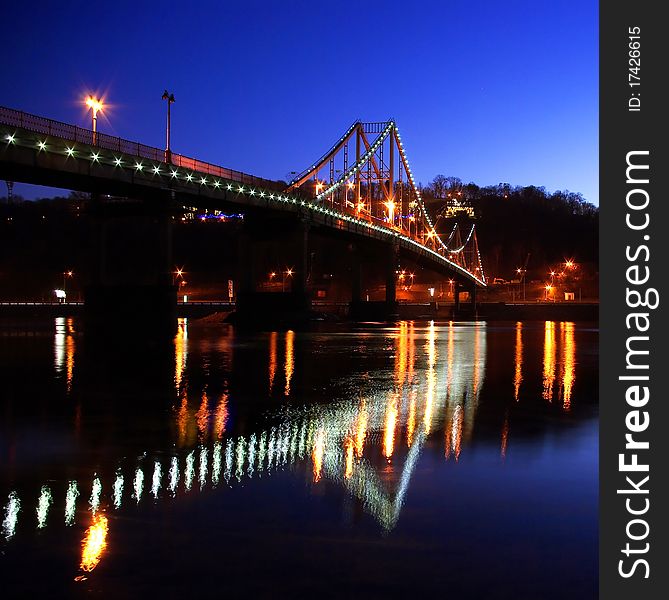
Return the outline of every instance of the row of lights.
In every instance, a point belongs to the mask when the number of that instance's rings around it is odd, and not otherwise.
[[[389,231],[388,228],[375,225],[363,220],[324,207],[286,196],[262,191],[258,192],[251,188],[247,189],[241,185],[236,187],[229,183],[224,186],[228,191],[247,194],[280,202],[298,204],[331,216],[343,219],[388,235],[401,236],[398,232]],[[441,259],[453,267],[468,275],[473,276],[470,272],[431,249],[426,247],[410,238],[405,238],[407,242]],[[191,183],[197,179],[190,173],[184,177],[177,169],[171,169],[171,177]],[[102,164],[101,157],[101,152],[93,152],[89,159],[94,162]],[[66,146],[65,153],[70,157],[77,158],[75,147]],[[144,163],[135,161],[135,165],[129,165],[129,168],[133,168],[137,171],[144,172]],[[121,158],[114,156],[113,165],[122,168],[126,165]],[[46,142],[39,141],[37,145],[40,150],[49,151]],[[154,165],[151,170],[155,176],[163,173],[158,165]],[[5,139],[10,143],[16,144],[16,136],[8,134]],[[201,177],[198,183],[205,186],[209,183],[206,177]],[[217,189],[224,185],[218,180],[214,180],[212,184]],[[474,275],[481,283],[485,282]],[[427,236],[435,235],[432,231]]]
[[[419,206],[423,209],[423,213],[430,226],[431,230],[428,234],[428,238],[437,237],[444,248],[444,244],[439,238],[424,208],[422,199],[415,185],[414,179],[404,153],[399,133],[394,122],[390,120],[386,128],[364,156],[359,163],[355,165],[337,182],[326,191],[317,196],[317,200],[335,190],[345,181],[360,168],[360,163],[367,161],[394,128],[397,135],[399,147],[407,167],[408,173],[419,200]],[[309,203],[308,208],[344,219],[384,233],[390,233],[387,229],[350,216]],[[232,184],[226,184],[227,190],[250,194],[251,196],[268,197],[273,200],[298,204],[298,199],[271,193],[267,195],[264,191],[257,193],[253,188],[246,192],[244,186],[239,185],[235,191]],[[104,108],[103,100],[90,96],[86,100],[86,105],[92,109],[94,142],[95,142],[97,113]],[[437,253],[408,238],[409,242],[434,254],[453,266],[460,269],[469,274],[469,272]],[[136,161],[132,168],[139,172],[144,171],[144,165],[142,161]],[[93,152],[90,157],[90,161],[99,163],[101,152]],[[66,146],[65,153],[70,157],[75,157],[75,147]],[[40,151],[47,151],[47,141],[38,141],[37,145]],[[122,158],[114,156],[114,167],[124,167]],[[5,139],[10,143],[16,143],[15,134],[8,134]],[[154,175],[161,175],[160,165],[154,165],[152,169]],[[171,169],[171,178],[179,179],[179,173],[178,169]],[[189,172],[183,179],[189,183],[193,182],[194,176]],[[356,122],[340,140],[341,143],[357,124]],[[208,182],[207,177],[201,177],[199,183],[205,186]],[[216,188],[221,188],[221,182],[215,179],[212,185]],[[299,201],[300,205],[306,206],[305,201]],[[398,236],[397,232],[393,233]]]
[[[344,141],[360,123],[357,120],[345,133],[340,139],[337,143],[337,145]],[[317,164],[313,164],[303,175],[299,175],[290,182],[289,187],[298,180],[312,172],[317,166]]]
[[[396,123],[390,120],[386,128],[366,153],[361,157],[360,161],[343,174],[338,181],[326,189],[318,193],[319,188],[325,187],[321,184],[317,184],[316,190],[317,194],[316,199],[319,200],[335,191],[348,179],[360,169],[360,165],[366,162],[375,152],[379,145],[383,143],[390,133],[394,130],[396,134],[399,148],[406,167],[407,173],[417,197],[419,206],[429,226],[428,239],[436,238],[439,242],[443,249],[448,251],[447,247],[439,237],[425,209],[421,195],[417,188],[408,160],[406,156]],[[353,128],[352,126],[337,143],[341,143],[349,135]],[[307,174],[317,167],[314,164],[307,172]],[[388,209],[392,214],[392,208],[386,203]],[[460,250],[451,253],[458,253]]]
[[[397,126],[391,119],[385,131],[375,142],[370,149],[359,162],[364,163],[376,150],[394,128],[400,151],[407,169],[407,173],[409,177],[431,231],[427,235],[431,239],[435,236],[445,250],[449,250],[445,243],[439,238],[426,210],[419,192],[416,186],[408,160],[405,154]],[[85,104],[92,110],[92,117],[93,141],[95,145],[97,134],[97,113],[105,107],[102,99],[89,95],[85,100]],[[343,176],[341,180],[317,197],[317,200],[334,191],[347,179],[359,169],[359,165],[355,165],[351,173]],[[168,119],[167,152],[170,152],[169,131],[169,104],[174,102],[174,96],[169,94],[166,90],[161,98],[168,100]],[[358,125],[356,121],[339,140],[338,144],[344,141]],[[393,222],[392,214],[394,210],[394,203],[390,201],[386,204],[389,211],[389,222]],[[98,159],[99,153],[91,155],[95,163]],[[72,156],[75,150],[68,148],[68,155]],[[136,163],[136,168],[141,171],[142,163]],[[158,175],[159,167],[154,167],[154,173]],[[460,250],[450,251],[452,253],[457,253],[464,249],[464,245]],[[41,149],[45,149],[46,143],[40,143]],[[315,164],[306,172],[308,173],[315,169]],[[201,183],[205,183],[207,178],[202,178]],[[174,170],[171,176],[176,177]],[[191,182],[190,175],[186,178]],[[117,167],[121,165],[118,159]],[[218,187],[216,181],[213,186]]]

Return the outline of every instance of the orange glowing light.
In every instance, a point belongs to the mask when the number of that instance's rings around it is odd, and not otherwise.
[[[294,341],[295,334],[293,330],[289,330],[286,332],[285,345],[285,375],[286,381],[284,391],[284,396],[289,396],[292,377],[294,372],[294,351],[295,339]]]
[[[228,407],[227,409],[228,395],[223,392],[216,408],[215,415],[214,426],[216,439],[220,440],[223,436],[225,429],[228,416]]]
[[[563,409],[568,412],[571,407],[571,397],[575,376],[575,348],[574,323],[568,322],[562,325],[563,343],[562,387],[563,403]]]
[[[204,441],[207,437],[209,426],[209,422],[211,413],[208,404],[209,403],[206,391],[203,391],[201,403],[199,408],[195,415],[198,432],[200,441]]]
[[[353,442],[351,438],[347,437],[345,441],[345,448],[346,452],[345,461],[345,478],[348,479],[351,477],[353,471],[354,457],[354,453]]]
[[[409,447],[412,445],[416,422],[416,400],[415,395],[410,401],[408,417],[407,422],[407,446]]]
[[[85,101],[86,106],[87,106],[93,110],[94,114],[103,109],[104,105],[103,100],[95,97],[89,94]]]
[[[318,430],[316,437],[312,454],[313,466],[313,481],[316,482],[320,481],[322,474],[322,470],[325,445],[325,433],[322,428]]]
[[[269,342],[270,346],[269,353],[269,393],[271,394],[273,388],[277,365],[277,340],[278,336],[277,332],[271,332]]]
[[[522,333],[522,323],[517,321],[516,330],[515,362],[514,385],[514,397],[517,402],[519,398],[519,391],[522,380],[522,358],[523,354]]]
[[[395,432],[398,415],[397,398],[393,397],[388,402],[385,421],[383,442],[384,448],[384,456],[390,461],[394,450]]]
[[[546,321],[545,326],[543,372],[543,391],[542,395],[545,400],[552,401],[553,393],[553,386],[555,378],[556,358],[555,323],[551,321]]]
[[[366,435],[368,419],[364,401],[363,400],[360,410],[357,422],[357,428],[355,444],[356,455],[360,458],[363,452]]]
[[[93,521],[91,525],[87,530],[82,545],[82,557],[80,567],[83,571],[90,572],[99,564],[102,555],[107,545],[106,539],[108,532],[108,518],[104,515],[100,513],[93,516]]]

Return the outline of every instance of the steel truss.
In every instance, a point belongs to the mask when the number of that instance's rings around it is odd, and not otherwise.
[[[395,122],[391,119],[384,122],[354,122],[334,145],[310,167],[299,174],[288,184],[287,192],[298,189],[316,201],[337,211],[349,214],[395,231],[416,241],[443,256],[485,282],[474,224],[464,235],[457,222],[446,241],[438,234],[429,216],[414,178]]]

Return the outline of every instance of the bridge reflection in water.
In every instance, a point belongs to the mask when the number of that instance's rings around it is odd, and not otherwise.
[[[195,395],[189,388],[188,370],[190,357],[189,322],[181,318],[174,344],[174,383],[176,398],[172,413],[175,436],[169,448],[148,448],[133,462],[119,457],[115,471],[92,473],[89,481],[62,481],[47,479],[38,491],[36,506],[29,494],[10,491],[3,509],[2,532],[7,541],[15,536],[19,519],[34,522],[39,529],[63,520],[66,526],[89,522],[82,544],[80,579],[95,568],[105,551],[110,524],[107,514],[144,502],[173,501],[181,496],[231,486],[300,465],[311,472],[312,485],[323,485],[327,481],[343,487],[387,532],[397,524],[415,466],[427,441],[438,440],[441,431],[445,460],[458,460],[473,434],[481,390],[486,378],[486,323],[423,325],[405,322],[385,332],[393,373],[377,384],[369,383],[370,373],[363,371],[349,393],[325,403],[299,405],[300,354],[296,347],[299,335],[292,331],[267,333],[267,374],[257,374],[278,404],[263,418],[267,424],[241,436],[229,433],[229,403],[232,395],[226,385],[214,395],[205,387]],[[526,378],[524,371],[534,361],[543,372],[540,396],[545,403],[560,399],[562,411],[569,411],[576,372],[574,323],[545,322],[543,359],[524,353],[524,336],[529,335],[520,322],[513,327],[513,369],[509,370],[514,401],[522,402]],[[67,395],[72,391],[77,333],[72,319],[58,318],[54,338],[54,371],[65,382]],[[234,330],[227,327],[216,340],[215,349],[228,372],[233,372]],[[200,368],[206,372],[211,366],[207,357],[212,337],[199,343]],[[500,436],[500,456],[506,457],[509,434],[508,408]],[[363,362],[367,333],[344,334],[357,336]]]

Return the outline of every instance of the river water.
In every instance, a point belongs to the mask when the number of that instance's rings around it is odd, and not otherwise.
[[[597,593],[598,333],[596,326],[567,322],[466,322],[330,325],[312,331],[242,332],[229,325],[181,319],[175,340],[161,345],[143,344],[133,330],[119,330],[112,340],[91,342],[73,318],[37,323],[4,323],[0,328],[0,583],[3,597],[221,597],[237,593],[249,598],[386,598],[443,595],[453,598],[516,599],[595,598]]]

